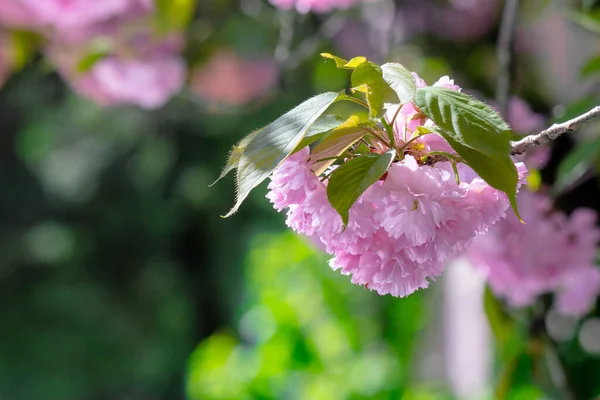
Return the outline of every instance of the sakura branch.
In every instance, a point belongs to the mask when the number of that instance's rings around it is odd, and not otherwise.
[[[600,106],[596,106],[587,112],[579,116],[565,122],[553,125],[537,134],[527,136],[517,141],[511,141],[511,155],[517,155],[522,154],[531,148],[541,145],[549,143],[555,140],[563,134],[576,131],[582,124],[589,122],[598,118],[600,118]]]

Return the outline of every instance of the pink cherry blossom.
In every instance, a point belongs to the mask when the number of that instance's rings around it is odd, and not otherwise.
[[[543,115],[533,112],[528,104],[521,98],[514,96],[508,101],[507,118],[508,122],[514,132],[522,134],[529,134],[534,133],[544,128],[546,118]]]
[[[370,187],[351,208],[348,226],[345,231],[340,217],[327,199],[326,186],[310,169],[309,150],[305,148],[287,159],[272,175],[267,196],[277,210],[287,209],[286,224],[295,231],[320,241],[327,252],[333,255],[329,265],[345,274],[351,274],[353,283],[363,285],[382,294],[404,297],[429,284],[428,280],[441,275],[445,260],[458,254],[467,248],[476,234],[485,232],[496,222],[505,216],[509,203],[505,195],[488,185],[463,163],[459,165],[460,185],[456,181],[450,162],[440,162],[432,166],[418,164],[414,157],[407,155],[404,160],[391,166],[386,177]],[[521,177],[525,174],[524,165],[518,164]]]
[[[476,235],[483,233],[505,216],[510,205],[506,195],[490,186],[469,167],[461,163],[457,163],[458,183],[451,163],[446,161],[427,166],[416,160],[431,150],[454,152],[444,139],[434,134],[423,134],[419,127],[433,126],[433,122],[420,113],[411,102],[400,106],[390,105],[385,116],[389,123],[393,120],[394,135],[399,146],[406,145],[403,160],[392,163],[385,176],[366,190],[350,209],[348,223],[345,230],[340,216],[327,199],[327,181],[322,182],[311,169],[310,153],[308,148],[301,150],[282,163],[272,174],[267,196],[279,212],[287,208],[286,224],[295,231],[322,243],[322,247],[334,257],[329,261],[332,268],[352,276],[351,281],[383,294],[403,297],[428,286],[429,281],[442,273],[445,261],[466,250]],[[460,90],[449,77],[443,77],[434,85]],[[527,172],[523,163],[515,162],[521,184]],[[426,86],[425,82],[413,74],[418,87]]]
[[[235,106],[241,106],[264,96],[273,88],[279,76],[275,62],[269,58],[245,59],[232,51],[222,50],[212,56],[207,63],[193,73],[192,77],[191,88],[197,95],[211,103],[218,105]]]
[[[477,238],[469,250],[469,255],[475,266],[484,273],[492,289],[496,294],[505,298],[513,307],[522,307],[530,305],[542,294],[552,292],[557,295],[555,305],[560,312],[577,315],[585,314],[592,306],[600,291],[600,270],[595,266],[596,246],[600,236],[600,230],[595,227],[596,215],[591,209],[577,209],[570,217],[551,209],[551,200],[544,195],[523,191],[517,197],[520,213],[527,224],[521,224],[513,214],[496,224],[488,233]]]
[[[156,39],[151,37],[149,33],[143,31],[129,38],[123,44],[127,51],[116,51],[96,62],[89,71],[79,73],[77,69],[84,50],[61,43],[55,43],[48,51],[49,58],[57,65],[59,71],[76,92],[103,106],[134,104],[147,109],[160,108],[184,86],[186,71],[185,64],[179,53],[182,45],[181,37],[174,35]]]
[[[334,9],[344,9],[352,6],[361,1],[362,0],[270,0],[271,3],[277,7],[283,9],[290,9],[295,8],[298,12],[303,13],[311,11],[319,13],[324,13],[332,11]]]
[[[150,1],[144,0],[104,0],[100,1],[80,0],[20,0],[21,3],[29,8],[43,24],[48,25],[58,30],[67,32],[74,29],[78,29],[103,22],[115,18],[120,17],[128,13],[138,13],[143,10],[150,11],[153,5]]]
[[[2,0],[0,3],[0,25],[9,27],[28,28],[36,27],[40,22],[38,15],[34,12],[21,0]]]

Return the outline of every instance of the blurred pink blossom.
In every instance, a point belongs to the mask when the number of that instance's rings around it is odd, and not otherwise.
[[[475,41],[490,33],[496,27],[500,12],[500,0],[450,0],[448,4],[441,4],[437,1],[427,0],[414,0],[402,5],[400,11],[403,24],[406,28],[407,33],[414,34],[429,32],[445,40],[460,41]]]
[[[273,88],[278,78],[278,72],[276,64],[270,59],[245,59],[230,50],[220,50],[211,57],[207,62],[193,73],[191,87],[196,94],[213,104],[231,106],[240,106],[248,103],[265,95]]]
[[[28,6],[30,10],[43,24],[48,25],[60,31],[64,31],[68,34],[70,30],[75,30],[115,18],[120,17],[128,13],[139,13],[141,10],[150,11],[153,6],[152,2],[147,0],[19,0],[23,5]]]
[[[282,9],[290,9],[294,8],[301,13],[306,13],[310,11],[321,13],[329,12],[335,9],[343,9],[348,8],[363,0],[268,0],[275,6]]]
[[[160,108],[175,94],[183,88],[186,76],[186,66],[180,55],[182,40],[178,34],[156,39],[150,33],[140,32],[126,40],[105,57],[96,62],[90,70],[83,73],[77,70],[81,59],[85,54],[81,49],[56,42],[48,51],[49,56],[56,64],[61,75],[66,79],[76,92],[104,106],[134,104],[147,109]]]
[[[0,25],[11,27],[30,28],[37,26],[40,21],[38,15],[34,12],[21,0],[0,0]]]
[[[520,212],[526,224],[519,222],[515,216],[511,215],[498,223],[486,234],[476,238],[469,251],[469,255],[474,265],[484,273],[493,291],[498,295],[507,299],[511,306],[520,307],[531,305],[542,293],[553,292],[557,295],[555,305],[560,312],[568,314],[579,315],[585,314],[593,305],[600,291],[600,270],[595,264],[596,248],[600,235],[600,231],[595,225],[597,217],[595,211],[579,208],[569,216],[551,209],[551,200],[545,195],[524,191],[517,196]]]

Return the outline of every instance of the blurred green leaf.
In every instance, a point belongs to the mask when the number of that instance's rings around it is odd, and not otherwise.
[[[196,3],[196,0],[155,0],[156,8],[156,15],[159,28],[164,32],[183,29],[187,26],[193,17]]]
[[[567,14],[569,18],[575,23],[581,27],[595,33],[600,33],[600,12],[596,11],[589,12],[575,11],[569,11]]]
[[[94,53],[90,53],[84,56],[79,62],[77,66],[77,72],[82,73],[89,72],[87,71],[91,70],[96,63],[106,57],[109,54],[106,52],[96,52]]]
[[[488,285],[485,290],[484,299],[484,309],[500,355],[504,362],[509,363],[517,357],[524,349],[524,344],[517,324],[504,310],[499,300],[494,295]]]
[[[588,60],[581,69],[581,77],[587,77],[593,74],[600,72],[600,56],[595,56]]]
[[[600,137],[592,140],[587,140],[576,145],[575,147],[560,163],[557,170],[555,183],[552,189],[554,195],[557,195],[567,189],[573,184],[583,177],[593,166],[595,160],[597,159],[600,152]]]
[[[15,30],[10,33],[12,55],[11,60],[12,66],[16,71],[22,68],[32,60],[39,46],[42,42],[42,38],[38,34],[28,31]]]
[[[387,170],[396,155],[394,149],[382,154],[372,154],[359,156],[347,162],[336,168],[330,177],[327,187],[327,195],[331,204],[341,216],[345,225],[347,225],[349,213],[350,209],[355,202],[371,185],[378,181]]]

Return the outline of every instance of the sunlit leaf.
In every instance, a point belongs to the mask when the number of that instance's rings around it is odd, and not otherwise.
[[[383,109],[385,81],[383,79],[381,67],[374,63],[370,62],[364,62],[356,67],[352,73],[351,80],[353,91],[364,93],[368,104],[371,116],[375,117],[380,115]]]
[[[337,98],[339,94],[333,92],[329,92],[313,97],[294,108],[263,129],[250,140],[245,149],[239,158],[236,177],[236,203],[225,218],[236,212],[240,205],[250,192],[254,188],[267,178],[278,165],[289,156],[301,141],[314,122],[318,119]]]
[[[327,195],[331,204],[338,212],[342,218],[344,224],[348,224],[349,211],[352,206],[359,197],[373,184],[378,181],[387,170],[396,155],[395,150],[391,150],[383,154],[371,154],[359,156],[343,164],[334,171],[330,177],[327,187]]]
[[[385,63],[381,68],[384,81],[392,88],[397,95],[401,105],[412,101],[415,95],[416,89],[415,79],[410,72],[400,64],[396,63]]]
[[[339,57],[333,55],[329,53],[321,53],[320,55],[324,58],[331,59],[335,61],[337,68],[344,69],[353,69],[363,63],[367,61],[366,57],[358,56],[360,57],[355,57],[348,61]]]
[[[308,146],[321,139],[329,132],[345,123],[344,119],[336,115],[330,114],[320,116],[306,133],[304,137],[298,146],[294,149],[294,153]]]
[[[230,153],[227,161],[220,175],[209,187],[212,186],[222,179],[237,167],[239,161],[241,157],[247,146],[250,142],[262,129],[257,129],[246,136],[239,141],[232,149]]]
[[[344,153],[347,149],[368,133],[364,128],[358,126],[360,119],[355,116],[349,118],[346,122],[335,129],[312,150],[311,155],[312,164],[311,168],[317,176],[324,172],[335,160],[330,158],[339,156]]]

